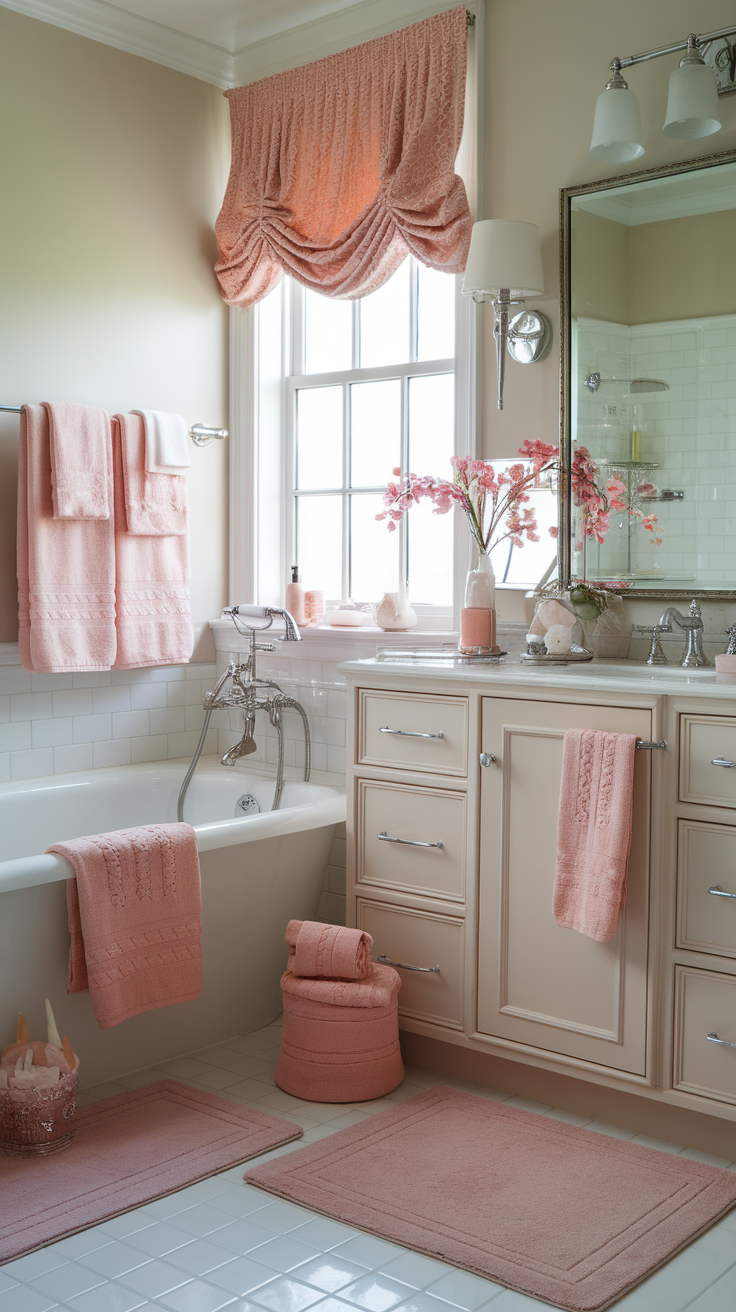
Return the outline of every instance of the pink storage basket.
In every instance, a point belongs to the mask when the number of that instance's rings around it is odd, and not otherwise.
[[[281,980],[283,1003],[283,1039],[275,1071],[275,1083],[285,1091],[304,1100],[329,1103],[365,1101],[381,1097],[395,1089],[405,1076],[398,1039],[398,997],[401,981],[396,971],[390,967],[374,965],[372,974],[364,980],[353,982],[299,978],[287,970]]]

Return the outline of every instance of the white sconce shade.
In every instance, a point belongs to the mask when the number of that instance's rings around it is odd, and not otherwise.
[[[514,298],[543,295],[542,262],[538,226],[527,222],[502,220],[485,220],[474,223],[462,291],[466,295],[478,292],[494,293],[506,288]]]
[[[670,76],[666,117],[662,131],[665,135],[679,139],[692,139],[705,137],[719,131],[721,127],[716,80],[713,72],[696,53],[694,59],[689,52]]]
[[[640,111],[637,98],[624,82],[622,87],[609,86],[599,95],[596,106],[591,144],[589,150],[590,155],[605,162],[626,162],[639,158],[644,152]]]

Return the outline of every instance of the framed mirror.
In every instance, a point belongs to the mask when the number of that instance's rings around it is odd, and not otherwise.
[[[736,597],[736,150],[675,165],[652,169],[561,191],[562,355],[561,394],[560,575],[566,587],[577,580],[619,582],[631,596]]]

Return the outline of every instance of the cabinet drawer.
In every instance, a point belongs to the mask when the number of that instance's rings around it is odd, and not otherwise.
[[[736,718],[730,717],[682,715],[681,720],[680,799],[689,802],[736,808]]]
[[[678,827],[678,892],[677,947],[736,957],[736,827],[680,819]],[[708,891],[719,886],[723,894]]]
[[[460,902],[464,900],[465,838],[465,794],[440,789],[407,787],[406,785],[357,780],[357,822],[356,881],[391,889]]]
[[[424,696],[403,693],[360,691],[358,763],[417,770],[424,772],[465,776],[467,772],[468,707],[467,699],[442,696]]]
[[[441,966],[439,974],[399,968],[402,983],[399,999],[399,1014],[455,1029],[462,1029],[462,989],[464,946],[464,925],[463,920],[369,902],[359,898],[356,904],[358,927],[373,936],[373,957],[386,956],[391,962],[423,967]]]
[[[676,986],[674,1087],[736,1105],[736,1046],[723,1046],[707,1039],[712,1034],[729,1044],[736,1045],[736,976],[723,975],[703,970],[676,967]]]

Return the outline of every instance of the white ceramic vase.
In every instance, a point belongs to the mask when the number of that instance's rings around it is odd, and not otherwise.
[[[404,631],[416,626],[418,621],[416,613],[405,598],[400,592],[385,593],[376,613],[376,624],[385,631]]]

